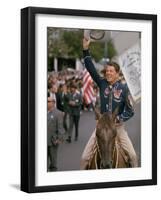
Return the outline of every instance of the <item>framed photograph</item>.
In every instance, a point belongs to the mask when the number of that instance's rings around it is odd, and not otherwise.
[[[21,9],[21,190],[29,193],[40,192],[91,189],[132,186],[151,185],[157,184],[157,19],[157,15],[97,11],[31,7]]]

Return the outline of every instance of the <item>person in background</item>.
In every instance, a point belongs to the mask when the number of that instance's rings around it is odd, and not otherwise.
[[[47,171],[56,171],[58,170],[57,165],[57,157],[59,144],[62,143],[64,135],[63,122],[63,113],[56,108],[55,103],[55,101],[50,95],[47,99],[47,110],[48,108],[47,117],[47,159],[48,157],[47,164]]]
[[[68,134],[69,126],[69,109],[70,111],[69,104],[69,100],[70,90],[69,86],[68,86],[65,84],[64,83],[62,90],[63,90],[62,93],[63,111],[64,113],[63,124],[65,131],[66,135]]]
[[[79,131],[79,125],[80,115],[82,100],[81,94],[77,91],[77,87],[76,85],[72,83],[72,85],[70,87],[70,93],[68,98],[69,102],[68,100],[69,110],[69,124],[68,137],[66,141],[70,143],[71,143],[73,127],[75,124],[75,141],[79,140],[78,139]]]
[[[51,84],[49,88],[49,93],[51,98],[54,99],[56,108],[57,106],[57,87],[58,86],[54,85]]]
[[[63,85],[59,85],[56,95],[57,103],[57,109],[58,109],[63,112],[64,112],[64,103],[63,99],[64,95],[63,90]]]

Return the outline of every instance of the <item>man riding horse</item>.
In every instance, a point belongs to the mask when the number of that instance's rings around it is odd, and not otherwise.
[[[83,49],[84,61],[86,69],[87,69],[91,76],[98,86],[100,90],[101,112],[102,114],[107,112],[112,114],[116,109],[117,108],[118,109],[118,113],[116,117],[115,122],[117,129],[117,136],[120,142],[122,148],[129,157],[130,166],[133,167],[138,167],[138,161],[134,148],[130,139],[124,127],[124,122],[128,120],[134,115],[134,111],[131,99],[131,96],[128,87],[126,83],[122,83],[119,79],[120,68],[118,64],[114,62],[111,62],[107,63],[105,67],[104,78],[101,77],[97,72],[92,62],[89,50],[90,40],[85,38],[83,40]],[[86,146],[82,155],[81,162],[81,169],[87,169],[88,164],[89,164],[94,146],[96,142],[96,138],[95,131],[94,131]]]

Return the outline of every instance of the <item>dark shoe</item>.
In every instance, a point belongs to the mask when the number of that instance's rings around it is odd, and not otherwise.
[[[69,137],[65,140],[69,143],[71,143],[71,138]]]
[[[54,168],[50,168],[50,172],[58,171],[57,170],[57,168],[55,166]]]
[[[78,137],[75,137],[75,141],[78,141]]]

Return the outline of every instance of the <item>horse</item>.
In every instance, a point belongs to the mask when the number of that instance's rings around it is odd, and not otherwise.
[[[120,144],[119,139],[117,136],[117,129],[115,121],[116,117],[116,112],[115,110],[113,114],[107,114],[109,113],[100,114],[97,109],[96,111],[95,109],[97,123],[95,133],[96,141],[95,139],[95,144],[93,150],[93,155],[88,165],[88,169],[98,169],[119,168],[126,168],[130,167],[130,163],[129,158],[127,154],[123,149]]]

